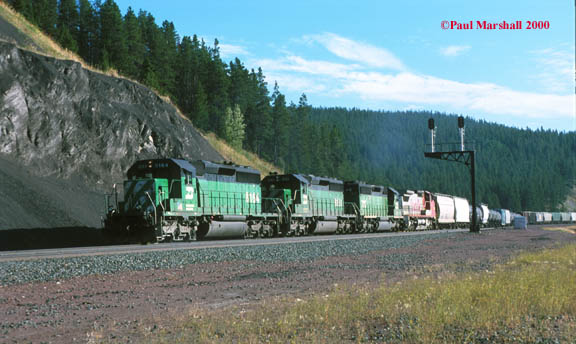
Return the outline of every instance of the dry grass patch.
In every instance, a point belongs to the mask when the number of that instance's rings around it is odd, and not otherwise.
[[[0,0],[0,16],[19,30],[31,40],[33,44],[21,48],[32,51],[36,53],[61,59],[72,60],[81,63],[86,68],[90,67],[76,54],[63,48],[50,37],[43,33],[43,31],[35,25],[31,23],[7,4]]]
[[[480,273],[444,273],[439,276],[407,280],[392,286],[383,286],[375,289],[367,287],[338,287],[328,294],[305,299],[288,298],[269,300],[249,308],[235,307],[217,311],[197,311],[165,328],[153,332],[142,330],[147,341],[158,343],[188,342],[201,343],[278,343],[392,342],[429,343],[462,342],[473,343],[525,343],[576,342],[576,244],[565,247],[521,255],[505,264],[497,266],[494,270]]]
[[[240,149],[236,149],[227,144],[224,140],[219,138],[214,133],[208,133],[203,135],[206,140],[223,156],[225,160],[230,161],[236,164],[248,166],[252,167],[262,172],[262,177],[264,177],[271,172],[284,173],[281,169],[268,162],[263,160],[253,153]]]
[[[553,226],[541,227],[541,229],[545,230],[556,231],[560,231],[569,233],[574,234],[576,234],[576,225],[571,225],[569,226]]]
[[[106,71],[103,71],[89,64],[85,61],[77,54],[62,47],[52,38],[44,33],[40,28],[30,22],[22,15],[16,11],[4,2],[0,0],[0,16],[15,27],[31,40],[32,44],[25,46],[19,46],[16,42],[12,42],[21,48],[42,55],[64,60],[71,60],[80,63],[82,67],[91,71],[113,77],[120,78],[137,82],[119,74],[115,69],[111,68]]]

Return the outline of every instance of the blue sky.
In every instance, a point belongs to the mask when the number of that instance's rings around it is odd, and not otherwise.
[[[153,14],[159,24],[164,20],[173,21],[180,36],[197,34],[210,44],[218,37],[224,61],[239,57],[247,68],[262,67],[271,88],[276,80],[289,101],[297,102],[300,95],[305,92],[311,105],[353,107],[380,110],[428,110],[459,114],[518,127],[576,130],[575,77],[575,10],[573,1],[566,0],[452,1],[331,1],[297,0],[278,2],[256,0],[250,1],[186,1],[116,0],[123,13],[131,5],[136,11],[143,9]],[[522,30],[476,30],[476,21],[486,21],[492,23],[511,22],[522,21]],[[475,27],[470,30],[442,29],[441,24],[444,20],[465,23],[473,21]],[[528,30],[526,21],[548,21],[549,29]]]

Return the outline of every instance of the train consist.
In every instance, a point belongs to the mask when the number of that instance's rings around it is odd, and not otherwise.
[[[105,233],[116,239],[159,242],[212,239],[293,236],[324,234],[374,232],[392,230],[418,230],[469,227],[472,209],[467,199],[424,191],[408,191],[401,193],[391,188],[354,181],[342,181],[337,179],[300,174],[272,174],[261,180],[260,172],[249,167],[216,163],[202,160],[190,161],[179,159],[153,159],[137,161],[128,171],[123,187],[123,201],[119,201],[118,192],[115,193],[115,202],[106,204],[108,211],[103,221]],[[477,223],[483,226],[508,226],[512,224],[515,214],[505,209],[490,209],[484,204],[477,208]]]

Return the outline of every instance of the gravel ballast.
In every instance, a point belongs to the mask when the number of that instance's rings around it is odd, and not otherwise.
[[[305,297],[309,295],[329,292],[337,285],[359,285],[376,286],[382,283],[392,283],[425,275],[464,271],[488,271],[521,251],[537,250],[576,242],[576,235],[565,232],[543,230],[535,226],[525,231],[495,230],[479,234],[461,233],[426,234],[414,236],[379,237],[351,240],[331,240],[274,245],[210,248],[68,258],[46,259],[0,263],[0,343],[39,342],[51,343],[70,342],[98,342],[111,340],[118,342],[146,342],[143,329],[152,331],[169,325],[171,319],[184,317],[198,309],[210,309],[231,306],[249,307],[252,303],[276,297]]]
[[[351,256],[365,254],[378,250],[386,250],[407,247],[415,247],[423,242],[432,238],[456,239],[463,236],[462,232],[448,234],[426,234],[415,236],[406,236],[371,238],[351,240],[334,240],[315,242],[307,242],[292,244],[220,248],[209,248],[190,250],[155,251],[142,253],[66,258],[56,258],[31,261],[0,262],[0,285],[58,280],[93,274],[108,274],[127,271],[138,271],[152,269],[175,269],[191,264],[213,263],[227,261],[253,261],[265,263],[272,262],[307,262],[323,257],[347,255]],[[382,258],[382,264],[389,264],[391,268],[402,269],[399,265],[409,263],[402,254],[394,257],[386,257]]]

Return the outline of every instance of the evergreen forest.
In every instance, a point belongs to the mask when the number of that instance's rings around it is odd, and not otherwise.
[[[458,140],[456,116],[429,112],[399,112],[338,108],[319,108],[310,105],[304,93],[296,104],[288,103],[278,84],[269,85],[262,69],[247,69],[239,58],[226,62],[221,58],[218,39],[209,44],[195,35],[179,37],[173,22],[165,21],[159,25],[153,15],[143,10],[136,12],[130,7],[123,15],[114,0],[8,0],[14,8],[65,48],[76,53],[89,64],[104,70],[114,69],[120,74],[143,84],[170,98],[198,129],[215,133],[234,147],[254,152],[288,172],[307,173],[391,186],[397,189],[423,189],[470,198],[468,169],[461,164],[423,158],[426,145],[429,141],[428,118],[435,117],[437,127],[437,142],[454,142]],[[519,129],[466,118],[466,140],[474,143],[477,150],[477,200],[493,207],[505,207],[515,211],[530,210],[557,210],[576,183],[576,132],[560,133],[556,131]]]

